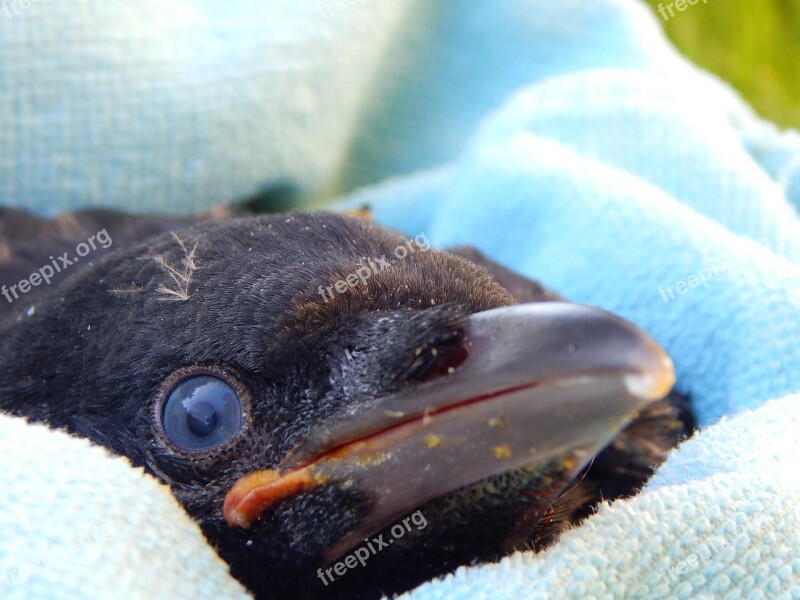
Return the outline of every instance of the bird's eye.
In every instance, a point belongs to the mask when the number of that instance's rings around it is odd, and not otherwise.
[[[180,450],[189,451],[203,451],[228,441],[242,430],[244,425],[244,412],[243,403],[239,392],[223,378],[210,374],[198,374],[184,377],[175,382],[170,388],[164,390],[165,395],[160,416],[163,432],[171,443]]]

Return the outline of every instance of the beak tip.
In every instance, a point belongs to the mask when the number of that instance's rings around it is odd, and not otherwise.
[[[639,372],[626,374],[623,378],[625,387],[631,396],[647,401],[659,400],[667,396],[674,385],[676,379],[674,365],[670,357],[657,345],[653,363],[648,369]]]

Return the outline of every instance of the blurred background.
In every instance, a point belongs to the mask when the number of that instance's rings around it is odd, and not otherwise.
[[[684,55],[698,65],[718,75],[733,85],[761,115],[784,127],[800,128],[800,0],[706,0],[700,0],[694,5],[687,5],[682,13],[673,8],[673,17],[667,8],[674,0],[647,0],[672,41]],[[659,11],[659,5],[663,11],[664,17]]]

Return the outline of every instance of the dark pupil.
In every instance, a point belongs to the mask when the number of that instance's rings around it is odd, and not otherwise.
[[[201,401],[191,406],[187,415],[187,423],[190,430],[196,435],[200,437],[204,437],[210,435],[214,430],[218,423],[217,409],[209,402]]]
[[[242,403],[235,389],[221,378],[205,374],[199,374],[182,379],[173,387],[164,403],[161,417],[163,429],[169,440],[180,449],[191,451],[208,449],[228,440],[243,430],[244,416]]]

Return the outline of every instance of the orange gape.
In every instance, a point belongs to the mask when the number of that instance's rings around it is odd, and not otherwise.
[[[305,467],[287,474],[281,474],[273,470],[263,470],[251,473],[237,481],[226,496],[223,508],[223,515],[228,525],[246,528],[266,510],[269,506],[278,501],[314,487],[317,483],[310,473],[309,467]]]

